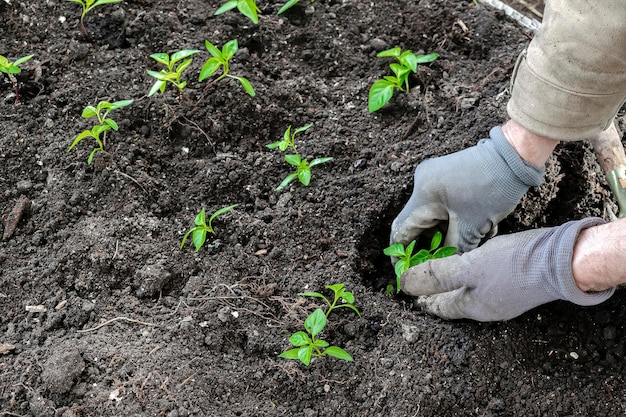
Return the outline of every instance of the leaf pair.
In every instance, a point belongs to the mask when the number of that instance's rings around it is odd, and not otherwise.
[[[316,292],[308,292],[300,293],[297,295],[319,298],[323,299],[329,307],[325,314],[327,318],[334,309],[343,307],[352,309],[361,318],[361,314],[359,311],[353,304],[355,299],[353,294],[345,290],[345,285],[342,283],[336,283],[338,284],[328,285],[324,288],[333,290],[334,296],[332,304],[323,294]],[[343,303],[337,304],[340,300]]]
[[[302,159],[300,155],[296,154],[291,154],[284,157],[285,161],[291,165],[297,167],[295,172],[287,176],[275,190],[278,191],[282,189],[297,178],[303,185],[307,186],[310,184],[311,176],[311,168],[317,165],[331,161],[334,158],[330,157],[316,158],[309,163],[306,159]]]
[[[260,10],[256,4],[256,0],[229,0],[220,7],[218,9],[213,15],[219,15],[224,13],[235,8],[237,8],[240,13],[247,17],[255,24],[259,22],[258,14]]]
[[[293,149],[294,152],[297,152],[295,141],[295,136],[299,133],[307,130],[314,125],[309,124],[302,127],[296,128],[292,134],[291,131],[291,125],[289,125],[285,132],[282,140],[275,142],[266,145],[267,148],[272,149],[278,148],[282,152],[286,151],[289,148]]]
[[[84,24],[84,19],[86,14],[95,7],[100,6],[105,4],[116,3],[122,2],[124,0],[68,0],[68,1],[77,3],[81,5],[82,11],[80,19],[80,23],[81,29],[85,36],[89,34]]]
[[[422,249],[413,255],[413,252],[416,241],[410,242],[408,246],[404,247],[403,243],[397,243],[388,247],[383,250],[384,254],[388,256],[398,258],[394,268],[396,275],[396,291],[400,292],[400,280],[403,273],[411,267],[420,264],[429,260],[447,257],[455,254],[456,248],[451,246],[446,246],[440,247],[443,236],[441,232],[437,231],[433,236],[431,240],[430,249]]]
[[[382,80],[377,80],[370,89],[368,99],[368,109],[370,113],[377,111],[385,105],[393,96],[394,90],[405,91],[409,90],[408,78],[411,72],[416,73],[418,64],[428,63],[433,61],[438,57],[437,53],[425,55],[415,55],[409,50],[403,51],[398,47],[379,52],[376,57],[392,57],[396,58],[398,62],[391,63],[390,68],[395,76],[384,76]]]
[[[5,56],[0,55],[0,71],[9,75],[17,74],[21,72],[21,68],[19,66],[33,57],[35,55],[29,55],[18,59],[11,63]]]
[[[207,233],[216,234],[212,226],[212,222],[216,217],[233,209],[237,204],[224,207],[218,210],[211,215],[207,224],[206,220],[205,209],[203,208],[199,214],[195,216],[194,222],[196,226],[189,230],[184,236],[181,243],[180,248],[182,250],[190,233],[197,253],[204,244],[206,240]]]
[[[200,73],[198,81],[202,81],[214,74],[222,67],[222,74],[213,82],[216,82],[225,77],[232,78],[238,80],[244,89],[250,96],[254,97],[256,94],[251,84],[246,78],[232,75],[229,74],[229,60],[234,56],[238,49],[238,41],[235,39],[224,44],[221,51],[208,40],[205,41],[205,46],[212,57],[207,60],[202,67]]]
[[[336,346],[330,346],[329,343],[321,339],[316,339],[316,337],[325,327],[327,323],[327,318],[323,311],[318,308],[308,316],[304,323],[305,332],[301,331],[296,332],[290,336],[289,341],[295,348],[285,351],[278,356],[282,358],[300,360],[306,367],[310,364],[312,357],[331,356],[348,361],[353,361],[352,356],[342,349]]]
[[[192,62],[193,58],[188,58],[201,51],[197,50],[182,50],[172,54],[171,56],[166,53],[155,53],[150,55],[151,58],[167,67],[168,68],[159,71],[147,70],[148,74],[157,79],[148,93],[149,97],[155,94],[157,91],[164,92],[168,82],[174,85],[178,90],[180,95],[187,84],[185,81],[181,81],[182,74],[185,70]],[[185,60],[178,64],[180,60]]]

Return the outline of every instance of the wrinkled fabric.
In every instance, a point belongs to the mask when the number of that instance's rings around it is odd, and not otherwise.
[[[519,61],[513,76],[513,87],[507,109],[510,118],[533,133],[553,139],[566,141],[587,139],[607,129],[626,99],[626,3],[622,0],[546,0],[542,26]]]

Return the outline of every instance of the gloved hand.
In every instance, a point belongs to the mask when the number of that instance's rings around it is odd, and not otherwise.
[[[495,232],[497,224],[512,212],[530,186],[539,186],[542,182],[544,169],[524,162],[505,137],[500,127],[491,129],[490,139],[483,139],[476,146],[445,156],[427,160],[419,164],[415,172],[413,194],[402,211],[392,223],[390,242],[408,244],[425,230],[432,228],[441,222],[448,222],[445,245],[457,247],[459,253],[466,252],[478,246],[481,239],[491,231]]]
[[[481,321],[495,321],[511,319],[535,307],[558,299],[567,300],[579,305],[596,305],[606,300],[613,294],[614,289],[598,292],[583,292],[576,286],[572,271],[572,260],[574,244],[581,230],[604,222],[596,217],[570,222],[558,227],[533,230],[493,238],[480,247],[464,254],[429,261],[406,270],[401,279],[401,290],[410,296],[419,296],[417,304],[430,313],[446,319],[458,319],[465,318]]]

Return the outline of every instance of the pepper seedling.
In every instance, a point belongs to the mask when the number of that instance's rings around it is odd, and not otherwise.
[[[397,243],[388,247],[383,250],[384,254],[388,256],[398,258],[394,268],[396,275],[396,291],[400,293],[400,280],[403,273],[409,268],[432,259],[444,258],[452,255],[456,252],[456,247],[448,246],[440,247],[443,237],[441,232],[437,231],[433,236],[430,243],[430,249],[422,249],[413,255],[413,252],[416,241],[410,242],[406,247],[401,243]],[[388,295],[392,294],[394,290],[393,285],[388,285],[386,291]]]
[[[180,245],[180,250],[182,250],[189,235],[191,235],[197,253],[202,247],[206,240],[207,233],[216,234],[213,228],[212,223],[216,217],[229,211],[238,205],[238,204],[228,206],[224,207],[214,212],[209,218],[208,225],[206,221],[205,209],[203,208],[199,214],[194,218],[195,227],[191,228],[184,236]]]
[[[21,71],[20,65],[25,62],[32,58],[35,55],[29,55],[18,59],[11,63],[5,56],[0,55],[0,72],[7,74],[8,78],[12,83],[16,96],[15,104],[19,104],[19,96],[17,80],[14,74],[19,74]]]
[[[281,7],[277,13],[279,15],[283,13],[287,10],[296,5],[300,0],[289,0]],[[311,3],[314,3],[315,0],[311,0]]]
[[[112,119],[107,116],[111,111],[128,106],[133,103],[133,100],[123,100],[111,103],[106,101],[99,102],[96,107],[92,106],[85,107],[82,112],[81,116],[85,120],[96,116],[98,123],[90,129],[84,131],[76,137],[68,149],[69,153],[75,146],[85,138],[90,137],[95,139],[97,146],[93,149],[88,158],[88,164],[92,163],[95,154],[99,151],[103,152],[106,145],[106,131],[112,129],[118,132],[118,124]]]
[[[368,109],[370,113],[377,111],[385,105],[392,97],[395,90],[404,91],[408,91],[409,87],[408,78],[411,72],[417,73],[417,65],[431,62],[438,58],[439,54],[435,53],[424,55],[416,55],[409,50],[402,51],[400,46],[377,53],[377,57],[392,57],[396,58],[398,62],[391,63],[390,67],[395,76],[384,76],[383,79],[377,80],[370,89],[368,100]]]
[[[296,154],[291,154],[284,157],[285,161],[291,165],[297,167],[295,172],[287,176],[275,190],[275,191],[279,191],[285,187],[290,183],[297,178],[303,185],[307,186],[310,184],[311,176],[311,168],[317,165],[331,161],[334,158],[330,157],[316,158],[309,163],[306,159],[302,159],[300,155]]]
[[[298,133],[303,132],[307,130],[314,125],[309,124],[302,127],[296,128],[292,134],[291,131],[291,125],[289,125],[285,132],[282,140],[271,143],[266,145],[267,148],[272,149],[278,148],[282,152],[286,151],[289,148],[293,149],[294,152],[297,152],[295,141],[295,137]]]
[[[257,24],[259,20],[258,15],[261,11],[258,7],[255,0],[229,0],[221,6],[218,9],[213,15],[219,15],[224,13],[235,8],[237,8],[240,13],[247,17],[255,24]]]
[[[286,359],[300,360],[305,366],[309,365],[313,357],[331,356],[340,359],[348,361],[353,361],[352,356],[344,350],[336,346],[331,346],[328,342],[316,337],[322,332],[326,325],[329,314],[336,308],[344,307],[352,309],[360,318],[361,315],[358,309],[353,305],[354,297],[352,293],[345,290],[343,283],[325,286],[334,292],[334,296],[332,304],[323,294],[316,292],[310,292],[300,293],[297,295],[314,297],[323,299],[329,307],[325,313],[321,308],[318,308],[306,318],[304,325],[305,331],[299,331],[292,334],[289,339],[290,343],[295,347],[280,354],[279,357]],[[340,299],[342,303],[336,304]]]
[[[246,78],[229,74],[229,61],[238,50],[238,41],[235,39],[225,43],[222,47],[221,51],[208,40],[205,41],[205,45],[212,57],[207,60],[202,67],[199,76],[199,81],[202,81],[211,76],[221,68],[222,68],[222,72],[220,76],[206,85],[205,90],[209,88],[209,86],[226,77],[232,78],[238,80],[246,92],[253,97],[255,96],[255,92],[251,84]]]
[[[66,0],[68,1],[77,3],[81,5],[82,9],[80,20],[80,24],[81,30],[85,36],[88,36],[88,32],[84,23],[84,19],[87,13],[94,8],[105,4],[116,3],[122,2],[124,0]]]
[[[183,88],[187,85],[187,81],[181,81],[182,74],[192,62],[193,58],[188,58],[201,51],[197,50],[182,50],[169,55],[166,53],[155,53],[150,55],[151,58],[167,67],[167,69],[163,69],[159,71],[147,70],[148,74],[157,79],[151,88],[148,94],[149,97],[153,95],[158,91],[164,93],[166,86],[168,82],[172,84],[178,89],[179,97],[182,97]],[[179,63],[182,59],[186,59]]]

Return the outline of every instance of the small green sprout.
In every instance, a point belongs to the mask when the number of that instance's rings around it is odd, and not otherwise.
[[[111,111],[128,106],[133,103],[133,100],[124,100],[111,103],[106,101],[99,102],[96,107],[92,106],[85,107],[82,112],[81,117],[85,119],[96,117],[99,123],[90,129],[84,131],[76,137],[68,149],[69,153],[75,146],[85,138],[90,137],[95,139],[97,146],[93,149],[88,158],[88,164],[92,163],[95,154],[99,151],[103,152],[106,145],[106,131],[112,129],[118,132],[118,124],[112,119],[107,116]]]
[[[283,139],[280,141],[274,142],[266,145],[267,148],[272,149],[278,148],[279,150],[283,152],[290,148],[295,152],[297,152],[295,141],[295,136],[299,133],[307,130],[314,125],[309,124],[302,127],[296,128],[292,134],[291,131],[291,125],[289,125],[287,129],[284,133]]]
[[[306,332],[302,331],[295,332],[290,336],[289,341],[295,348],[285,351],[279,355],[280,358],[299,360],[306,366],[310,364],[312,357],[332,356],[347,361],[353,361],[352,356],[344,350],[336,346],[330,346],[329,343],[316,337],[322,332],[326,325],[329,314],[336,308],[345,307],[352,309],[360,318],[361,315],[358,309],[353,305],[354,297],[352,293],[345,291],[343,282],[326,286],[327,289],[331,289],[334,293],[334,298],[332,304],[322,293],[312,292],[304,292],[297,295],[314,297],[323,299],[328,305],[326,313],[319,307],[305,319],[304,326]],[[342,303],[336,304],[340,299]]]
[[[416,241],[412,241],[406,247],[401,243],[397,243],[388,247],[383,250],[384,254],[388,256],[398,258],[394,267],[396,275],[396,291],[400,293],[400,279],[403,273],[409,268],[432,259],[444,258],[452,255],[456,252],[456,247],[448,246],[440,247],[442,240],[442,233],[438,231],[432,237],[429,250],[423,248],[414,255],[413,252]],[[394,288],[391,285],[387,287],[386,292],[389,295],[393,293]]]
[[[402,91],[408,91],[409,87],[408,78],[411,72],[416,73],[418,64],[428,63],[434,61],[439,55],[435,53],[424,55],[416,55],[409,50],[403,51],[398,47],[379,52],[376,57],[392,57],[396,58],[398,62],[391,63],[390,67],[395,76],[384,76],[382,80],[377,80],[372,86],[369,92],[368,107],[370,113],[377,111],[385,105],[392,97],[395,89]]]
[[[355,299],[353,294],[345,290],[345,286],[342,282],[337,284],[327,285],[325,288],[333,291],[334,295],[332,304],[323,294],[316,292],[306,292],[297,294],[300,296],[314,297],[323,299],[328,304],[328,309],[326,313],[327,318],[334,309],[343,307],[352,309],[361,318],[361,314],[359,311],[353,304]],[[336,303],[341,300],[340,304]]]
[[[237,8],[239,12],[250,19],[253,23],[257,24],[259,20],[258,15],[261,11],[258,7],[255,0],[229,0],[220,7],[218,9],[213,15],[219,15],[224,13],[235,8]]]
[[[195,218],[194,222],[196,226],[190,229],[184,236],[180,245],[180,249],[182,250],[189,235],[192,234],[192,239],[197,253],[204,244],[208,233],[215,235],[215,232],[212,226],[212,222],[216,217],[233,209],[237,204],[224,207],[216,211],[211,215],[207,225],[205,214],[205,209],[203,208],[199,214]]]
[[[157,79],[148,93],[149,97],[153,95],[158,91],[164,93],[166,86],[168,82],[172,84],[178,89],[179,97],[182,97],[182,92],[187,83],[181,80],[182,74],[185,70],[192,62],[193,58],[187,59],[181,62],[174,68],[178,62],[199,52],[199,50],[182,50],[172,54],[171,56],[166,53],[155,53],[149,56],[168,68],[159,71],[147,70],[148,74]]]
[[[331,161],[334,158],[330,157],[316,158],[309,163],[306,159],[302,159],[300,155],[296,154],[291,154],[284,157],[285,161],[291,165],[297,167],[297,170],[293,173],[287,176],[275,190],[278,191],[282,189],[297,178],[303,185],[308,186],[311,179],[311,168],[317,165]]]
[[[86,14],[94,8],[105,4],[116,3],[122,2],[124,0],[66,0],[80,4],[82,8],[82,11],[80,19],[80,24],[83,34],[87,36],[88,32],[84,24],[84,19]]]
[[[212,82],[208,84],[205,90],[214,83],[225,77],[233,78],[239,81],[247,93],[254,98],[255,92],[250,82],[245,78],[229,74],[229,61],[238,50],[238,41],[235,39],[224,44],[221,51],[208,40],[205,41],[205,45],[212,57],[207,60],[202,67],[199,76],[199,81],[202,81],[214,74],[221,66],[222,70],[222,74]]]
[[[15,104],[19,104],[19,97],[17,80],[14,74],[19,74],[21,71],[20,65],[25,62],[32,58],[35,55],[29,55],[18,59],[11,63],[5,56],[0,55],[0,72],[7,74],[8,77],[12,83],[16,96]]]
[[[289,0],[281,7],[277,14],[279,14],[279,15],[283,13],[287,10],[296,5],[300,0]],[[311,0],[311,3],[314,3],[315,0]]]

